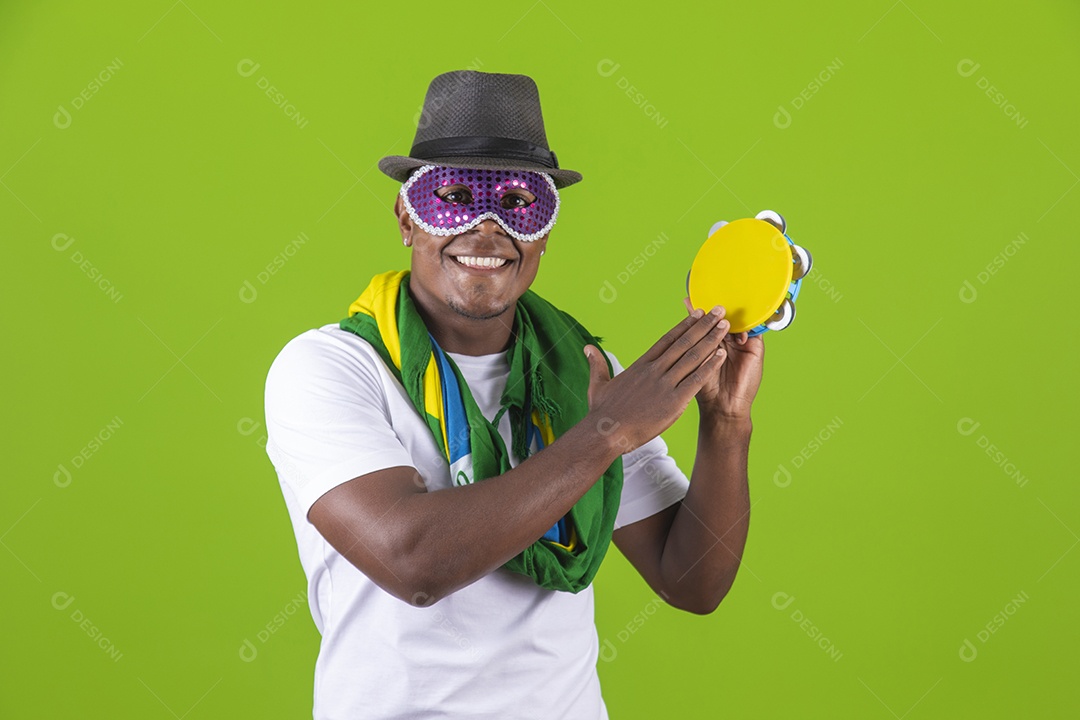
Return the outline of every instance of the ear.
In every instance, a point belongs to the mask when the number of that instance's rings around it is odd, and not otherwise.
[[[412,220],[404,206],[402,198],[398,193],[394,206],[393,211],[397,219],[399,230],[401,234],[404,245],[409,246],[411,243],[411,238],[413,230],[413,225]]]

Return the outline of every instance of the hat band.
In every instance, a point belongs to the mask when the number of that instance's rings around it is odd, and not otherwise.
[[[410,152],[411,157],[425,159],[459,157],[486,157],[518,160],[532,162],[548,168],[559,169],[556,154],[548,149],[523,140],[509,138],[486,136],[460,136],[435,139],[414,144]]]

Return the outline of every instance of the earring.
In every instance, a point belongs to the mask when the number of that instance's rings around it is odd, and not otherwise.
[[[541,250],[540,255],[541,256],[543,256],[545,254],[545,250]]]

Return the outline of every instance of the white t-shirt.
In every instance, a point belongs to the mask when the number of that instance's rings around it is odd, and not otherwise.
[[[459,718],[503,720],[509,717],[607,719],[596,669],[598,650],[592,585],[576,594],[539,588],[530,578],[501,568],[430,606],[419,609],[387,593],[338,553],[306,518],[309,508],[325,491],[359,476],[392,466],[411,466],[419,470],[429,492],[452,489],[448,464],[404,390],[368,342],[331,324],[304,332],[286,344],[272,364],[266,382],[267,453],[274,464],[296,537],[300,559],[308,580],[310,612],[322,638],[315,669],[314,710],[315,720],[375,718]],[[624,485],[615,528],[641,520],[683,499],[690,484],[659,437],[624,456]],[[506,353],[474,357],[452,354],[485,417],[496,415],[509,370]],[[509,414],[504,412],[499,428],[507,448],[511,448]],[[623,370],[609,352],[615,372]]]

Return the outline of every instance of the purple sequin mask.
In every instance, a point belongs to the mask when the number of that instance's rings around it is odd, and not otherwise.
[[[513,237],[521,241],[532,242],[548,233],[556,222],[560,200],[556,187],[549,175],[538,172],[515,170],[493,170],[458,168],[425,165],[420,168],[403,184],[400,193],[410,217],[429,234],[447,236],[461,233],[489,218],[494,219]],[[457,203],[442,199],[436,190],[462,184],[467,190],[457,189]],[[530,195],[536,199],[529,202]]]

